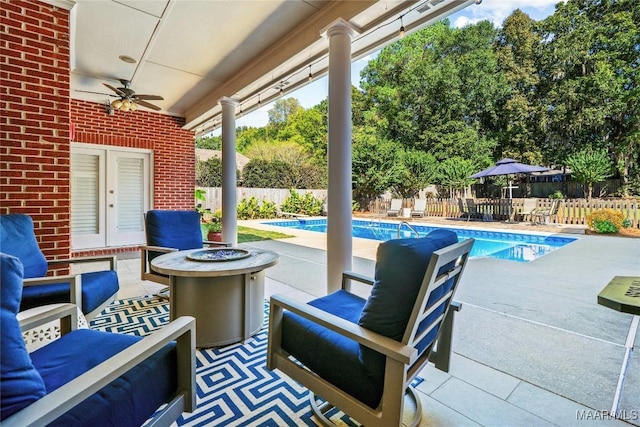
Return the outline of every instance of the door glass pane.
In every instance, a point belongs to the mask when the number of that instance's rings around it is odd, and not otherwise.
[[[136,158],[118,157],[117,171],[118,189],[117,195],[118,217],[118,231],[119,233],[143,230],[144,194],[144,162],[142,158]]]
[[[92,234],[97,234],[99,231],[99,202],[98,198],[99,194],[98,188],[99,184],[99,155],[79,154],[72,154],[71,161],[71,229],[73,235]]]

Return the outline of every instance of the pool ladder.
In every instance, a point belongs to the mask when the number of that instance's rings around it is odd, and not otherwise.
[[[402,226],[405,225],[412,231],[416,234],[416,237],[420,237],[420,235],[418,231],[406,221],[403,221],[399,223],[397,230],[397,238],[399,238],[402,236],[400,235]]]

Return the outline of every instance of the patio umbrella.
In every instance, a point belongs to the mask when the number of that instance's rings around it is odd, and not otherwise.
[[[470,176],[470,178],[477,178],[494,176],[518,174],[528,174],[534,172],[540,172],[547,171],[548,168],[538,166],[534,166],[521,163],[513,159],[505,158],[496,162],[496,165],[479,172]],[[508,206],[509,212],[509,218],[511,218],[511,208],[512,190],[511,179],[509,179],[509,202]]]

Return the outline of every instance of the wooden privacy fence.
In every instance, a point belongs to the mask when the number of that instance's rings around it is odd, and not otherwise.
[[[562,224],[586,225],[586,216],[596,210],[607,208],[622,212],[623,216],[630,221],[632,228],[640,228],[640,214],[638,210],[640,202],[634,199],[593,199],[589,202],[585,199],[568,199],[560,200],[557,215],[551,219],[551,223]],[[457,199],[450,199],[428,198],[425,216],[456,218],[462,216]],[[493,212],[493,219],[502,220],[508,219],[509,205],[509,199],[485,199],[481,198],[474,200],[480,212]],[[387,199],[377,199],[371,203],[369,210],[382,216],[386,216],[391,200]],[[514,213],[522,212],[525,198],[512,198],[511,205]],[[536,202],[536,208],[540,209],[551,208],[554,199],[538,198]],[[403,207],[411,208],[413,204],[413,199],[403,199]]]
[[[279,207],[290,195],[290,189],[284,189],[258,188],[241,187],[236,188],[236,199],[238,203],[243,199],[249,199],[253,196],[260,203],[266,200],[274,203]],[[214,211],[222,208],[222,191],[220,187],[197,187],[204,190],[206,201],[202,203],[204,208],[208,208]],[[308,193],[312,193],[318,200],[326,200],[327,194],[327,190],[323,189],[296,189],[295,191],[301,195]]]

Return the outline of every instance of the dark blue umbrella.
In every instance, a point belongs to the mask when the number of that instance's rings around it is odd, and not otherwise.
[[[470,178],[477,178],[493,176],[516,174],[526,174],[534,172],[543,172],[548,170],[548,168],[528,165],[516,161],[515,159],[505,158],[496,163],[496,165],[472,175]]]
[[[509,158],[505,158],[498,161],[495,166],[486,169],[470,176],[470,178],[477,178],[495,176],[517,174],[528,174],[534,172],[543,172],[548,170],[548,168],[537,166],[533,166],[521,163]],[[509,180],[509,199],[512,199],[512,189],[511,180]],[[508,206],[509,212],[509,217],[511,217],[511,202]]]

